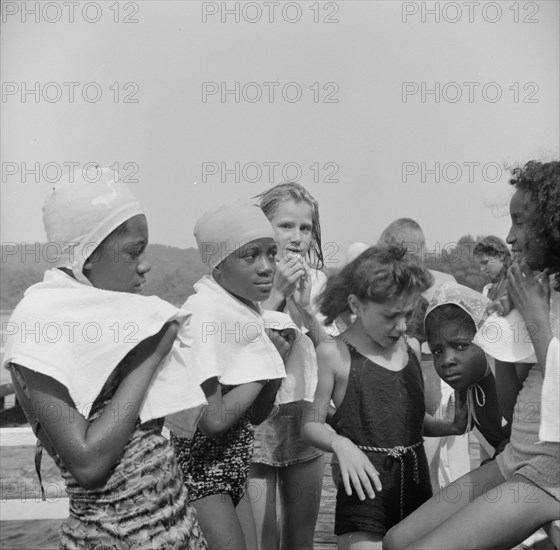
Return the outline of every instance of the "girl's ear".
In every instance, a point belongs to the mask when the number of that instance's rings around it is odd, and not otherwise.
[[[348,295],[348,305],[352,313],[357,315],[359,312],[361,308],[361,303],[357,297],[353,294]]]

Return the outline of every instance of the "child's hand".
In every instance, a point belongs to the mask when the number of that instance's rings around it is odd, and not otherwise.
[[[548,277],[548,270],[545,270],[540,277],[543,282],[542,286],[529,267],[525,264],[514,264],[508,270],[508,278],[509,292],[515,308],[520,312],[527,324],[533,323],[540,327],[542,323],[549,323],[550,297],[550,287]]]
[[[301,257],[296,255],[297,256],[283,257],[276,265],[276,271],[274,279],[274,290],[285,298],[292,296],[297,289],[301,279],[306,274]]]
[[[153,368],[154,372],[170,351],[178,333],[179,325],[176,321],[170,321],[164,325],[158,333],[144,340],[134,348],[132,359],[122,363],[122,372],[125,377],[140,365],[146,364],[148,368]]]
[[[294,340],[292,336],[293,331],[287,331],[283,336],[283,331],[279,331],[275,330],[265,327],[266,333],[275,346],[278,352],[281,356],[284,362],[285,362],[293,346]]]
[[[305,262],[302,258],[300,258],[301,264],[304,270],[304,275],[301,276],[294,292],[291,298],[295,304],[295,305],[303,308],[307,308],[310,304],[311,300],[311,273],[309,268]]]
[[[332,442],[332,447],[338,459],[340,467],[340,472],[344,486],[347,495],[351,496],[353,486],[360,501],[366,500],[366,495],[371,499],[375,498],[375,492],[371,482],[379,493],[382,489],[382,487],[378,472],[365,454],[353,443],[349,439],[340,436]]]
[[[509,294],[509,286],[506,280],[506,282],[500,286],[499,294],[494,301],[489,304],[486,311],[489,314],[496,312],[498,315],[503,316],[507,315],[513,308]]]
[[[468,420],[468,408],[466,398],[466,390],[455,390],[454,394],[455,400],[454,405],[454,409],[455,409],[453,422],[452,422],[456,435],[460,435],[464,434],[467,428]]]

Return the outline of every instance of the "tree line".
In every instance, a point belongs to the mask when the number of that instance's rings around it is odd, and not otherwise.
[[[177,306],[182,305],[188,296],[193,293],[193,285],[203,275],[209,271],[200,259],[198,251],[194,248],[184,249],[151,243],[147,248],[147,256],[152,267],[145,286],[145,294],[157,296]],[[47,244],[22,245],[21,249],[14,249],[13,245],[2,245],[2,261],[0,265],[0,307],[4,310],[12,310],[21,299],[26,288],[41,280],[45,271],[55,266]],[[455,243],[429,254],[426,259],[426,266],[432,269],[452,274],[459,283],[479,291],[489,280],[481,273],[478,265],[474,260],[472,252],[476,241],[472,236],[468,235],[462,237]],[[327,274],[341,267],[326,265]]]

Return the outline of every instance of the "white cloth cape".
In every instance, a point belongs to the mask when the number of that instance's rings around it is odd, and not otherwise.
[[[226,291],[211,276],[205,275],[194,286],[195,294],[190,296],[181,309],[189,314],[182,328],[182,333],[186,347],[182,349],[187,363],[194,368],[199,384],[215,376],[222,385],[237,385],[260,380],[284,378],[286,374],[283,361],[275,346],[266,334],[262,308],[258,305],[259,311],[255,311]]]
[[[109,376],[125,356],[142,341],[159,332],[166,322],[175,319],[181,321],[187,314],[157,297],[147,297],[129,293],[104,290],[83,284],[57,269],[46,271],[43,281],[29,287],[5,327],[6,347],[3,365],[8,367],[10,363],[15,363],[53,378],[66,387],[78,411],[87,419],[92,405]],[[205,396],[179,350],[181,345],[178,339],[152,379],[140,411],[140,418],[143,422],[185,409],[205,404]]]

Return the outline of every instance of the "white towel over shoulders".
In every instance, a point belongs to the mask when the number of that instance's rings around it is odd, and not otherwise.
[[[226,291],[211,276],[206,275],[194,285],[195,293],[188,298],[182,308],[188,316],[181,330],[181,337],[186,346],[182,349],[187,363],[193,366],[200,383],[217,376],[219,383],[226,385],[237,385],[260,380],[284,378],[286,374],[283,361],[276,348],[265,332],[265,325],[260,307],[255,311]]]
[[[158,298],[100,289],[80,283],[60,270],[54,269],[46,272],[43,281],[30,287],[14,311],[6,327],[6,348],[3,365],[9,367],[9,363],[15,363],[54,378],[66,387],[78,411],[87,417],[93,403],[113,370],[138,343],[159,332],[166,322],[172,320],[184,320],[187,314]],[[154,376],[140,410],[140,418],[143,422],[182,410],[197,407],[205,403],[204,395],[180,352],[181,343],[178,339]]]

